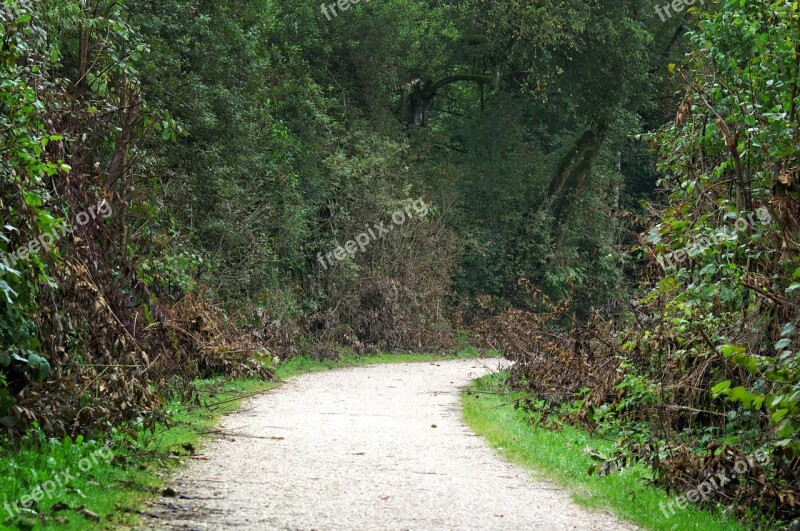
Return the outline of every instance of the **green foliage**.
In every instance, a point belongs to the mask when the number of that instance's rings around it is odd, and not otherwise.
[[[6,425],[15,421],[6,414],[15,401],[6,387],[13,373],[15,381],[21,374],[37,380],[47,377],[50,370],[48,362],[38,354],[39,344],[36,334],[36,326],[30,315],[35,311],[35,300],[41,282],[50,283],[45,263],[52,257],[39,247],[23,253],[19,251],[19,244],[27,245],[42,233],[50,231],[55,224],[55,218],[44,205],[49,196],[44,180],[61,170],[69,170],[61,161],[48,160],[44,152],[50,142],[61,141],[61,136],[48,134],[43,121],[45,106],[36,93],[45,88],[41,62],[47,51],[47,42],[40,28],[34,25],[33,14],[26,3],[12,1],[0,5],[0,21],[2,25],[3,45],[0,49],[0,128],[2,135],[0,146],[0,186],[3,198],[0,203],[4,226],[0,235],[0,311],[0,416]]]
[[[720,349],[725,356],[735,363],[744,367],[757,378],[749,390],[743,386],[731,387],[731,380],[721,381],[710,390],[717,396],[723,396],[732,402],[738,402],[745,408],[758,412],[764,408],[774,426],[775,434],[778,440],[774,444],[778,447],[789,447],[796,455],[800,453],[800,412],[800,354],[791,348],[795,327],[794,323],[787,323],[783,328],[780,339],[773,345],[776,354],[770,355],[750,353],[743,347],[724,345]]]
[[[155,294],[167,296],[176,299],[196,289],[196,280],[199,275],[199,271],[204,262],[203,258],[195,254],[186,252],[178,253],[165,253],[150,260],[144,260],[139,264],[140,272],[139,277]]]
[[[780,444],[797,450],[797,404],[800,399],[800,378],[796,365],[797,355],[790,349],[793,324],[784,325],[777,320],[787,315],[782,308],[755,323],[752,318],[777,300],[794,299],[793,288],[784,275],[788,265],[775,250],[782,231],[796,229],[794,223],[781,214],[771,215],[784,205],[796,204],[796,194],[785,188],[794,177],[798,152],[796,123],[798,103],[796,50],[800,40],[796,32],[797,6],[790,3],[758,2],[723,2],[720,11],[705,15],[698,28],[688,34],[694,47],[685,64],[677,69],[686,84],[687,93],[679,121],[653,137],[662,147],[661,170],[667,175],[663,182],[670,192],[670,205],[662,214],[662,222],[653,228],[649,240],[662,263],[670,264],[667,280],[659,284],[658,295],[668,298],[662,318],[687,343],[692,334],[703,334],[703,342],[687,350],[695,356],[708,355],[708,348],[718,349],[729,361],[746,369],[748,376],[735,379],[723,378],[711,391],[754,412],[767,411]],[[754,330],[765,338],[741,343],[739,328],[749,321]],[[770,342],[771,328],[783,325],[782,335]],[[729,195],[719,185],[725,181],[732,182]]]
[[[626,410],[636,410],[639,408],[645,408],[656,402],[656,392],[655,385],[644,376],[634,374],[631,372],[626,372],[622,380],[615,388],[623,393],[623,398],[617,403],[616,408],[617,412],[622,412]],[[623,364],[621,368],[628,368]]]

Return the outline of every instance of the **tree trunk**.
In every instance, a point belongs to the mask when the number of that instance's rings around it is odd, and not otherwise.
[[[404,94],[403,101],[403,117],[405,122],[410,125],[426,126],[428,121],[428,114],[433,102],[435,94],[434,85],[431,80],[422,80],[418,79],[409,83],[410,92]]]
[[[444,78],[435,83],[431,80],[414,79],[401,87],[411,90],[404,94],[402,108],[403,120],[410,125],[426,126],[428,122],[429,112],[433,104],[434,98],[441,89],[450,84],[463,81],[478,83],[482,86],[492,82],[492,76],[480,74],[461,74]]]
[[[553,249],[552,262],[558,256],[562,247],[569,221],[574,211],[576,200],[580,192],[585,185],[595,160],[599,153],[606,134],[606,126],[602,126],[596,130],[589,130],[584,133],[562,159],[548,189],[547,208],[552,212],[554,220],[553,227],[553,240],[555,244]]]

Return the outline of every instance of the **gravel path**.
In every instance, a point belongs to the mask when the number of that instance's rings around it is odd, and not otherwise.
[[[151,505],[145,524],[152,529],[301,529],[306,530],[349,529],[548,529],[629,529],[607,514],[587,511],[573,504],[567,492],[507,462],[464,425],[461,419],[459,389],[498,366],[496,360],[379,365],[304,375],[255,400],[239,412],[222,419],[221,428],[227,434],[206,446],[203,460],[192,460],[172,481],[176,497],[162,498]]]

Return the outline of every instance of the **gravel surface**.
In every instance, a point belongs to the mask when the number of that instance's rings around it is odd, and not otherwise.
[[[221,420],[224,435],[207,445],[201,458],[190,460],[171,482],[176,496],[153,501],[143,524],[150,529],[301,529],[305,530],[350,529],[550,529],[631,529],[606,513],[590,512],[575,505],[566,491],[506,461],[462,423],[459,388],[497,368],[497,359],[369,366],[310,374],[295,378],[276,390],[251,401],[244,409]]]

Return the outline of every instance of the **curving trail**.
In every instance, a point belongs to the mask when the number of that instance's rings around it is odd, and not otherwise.
[[[507,462],[467,428],[461,420],[459,389],[498,366],[497,359],[370,366],[304,375],[255,400],[238,413],[223,418],[220,428],[227,434],[207,445],[204,460],[193,460],[172,481],[177,497],[160,499],[151,506],[144,523],[151,529],[301,529],[305,530],[396,529],[547,529],[633,529],[605,513],[589,512],[573,504],[567,492]]]

